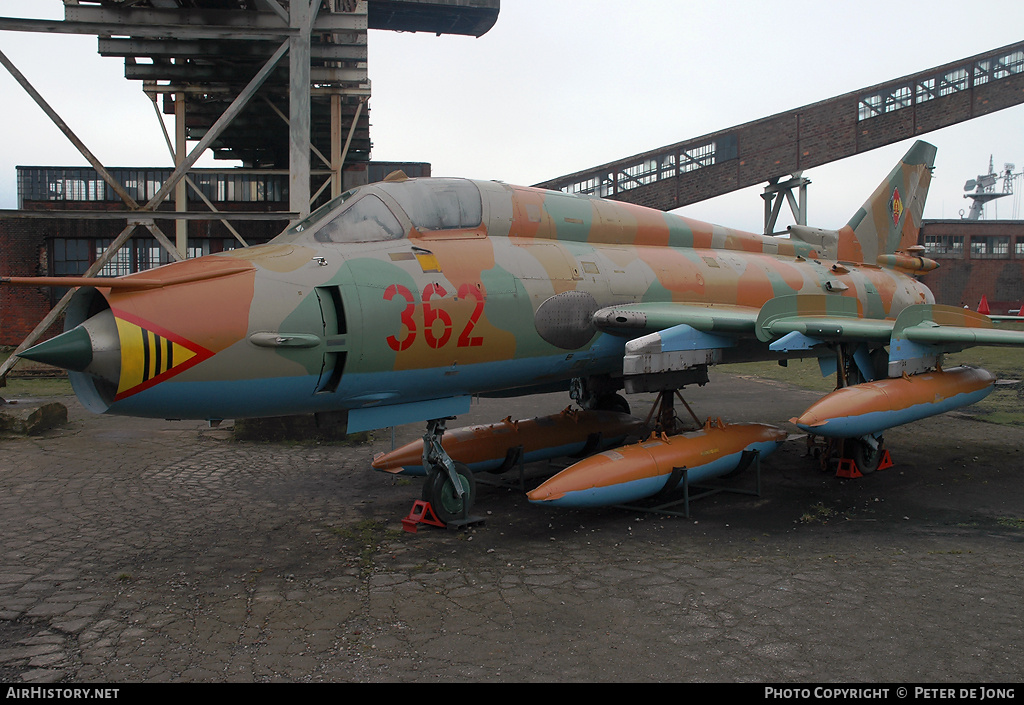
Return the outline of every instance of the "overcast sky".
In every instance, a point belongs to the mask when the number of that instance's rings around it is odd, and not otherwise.
[[[711,3],[646,0],[504,0],[496,27],[480,38],[371,31],[369,38],[370,113],[374,160],[431,161],[434,175],[465,176],[530,184],[784,111],[1024,39],[1024,3],[987,4],[984,9],[949,0],[922,2],[735,1]],[[153,110],[140,85],[123,78],[123,60],[98,57],[95,37],[0,32],[0,47],[107,166],[164,166],[170,161]],[[925,215],[929,218],[955,218],[970,205],[963,197],[964,181],[986,171],[992,154],[998,171],[1009,161],[1024,169],[1024,107],[1016,107],[924,136],[938,147],[937,167]],[[84,160],[11,77],[0,67],[0,208],[16,208],[15,165],[85,165]],[[810,171],[809,223],[823,228],[843,225],[911,144],[910,140]],[[681,214],[759,232],[764,212],[760,186],[682,209]],[[0,0],[0,17],[63,17],[61,0]],[[1000,204],[999,217],[1024,217],[1007,198]],[[207,158],[200,165],[223,166]]]

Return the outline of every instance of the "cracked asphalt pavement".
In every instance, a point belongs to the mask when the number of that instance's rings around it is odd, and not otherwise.
[[[420,494],[420,481],[374,472],[368,462],[392,443],[386,430],[368,445],[236,442],[227,429],[196,423],[96,417],[68,399],[70,424],[41,436],[0,439],[0,680],[7,683],[217,681],[404,681],[1018,682],[1024,674],[1021,591],[1024,560],[1024,428],[980,423],[964,415],[948,415],[892,430],[885,436],[896,466],[853,481],[817,470],[802,441],[791,442],[761,464],[761,496],[722,493],[695,502],[690,519],[614,508],[570,511],[529,505],[511,472],[506,486],[480,486],[475,510],[485,522],[462,532],[427,527],[404,533],[401,523]],[[782,425],[819,395],[774,383],[715,374],[711,385],[683,393],[699,414]],[[569,403],[562,394],[482,402],[452,426],[555,413]],[[396,429],[397,444],[421,435],[419,424]],[[527,487],[551,467],[529,465]],[[648,398],[630,397],[635,413],[646,413]],[[734,482],[750,489],[757,478],[749,472]]]

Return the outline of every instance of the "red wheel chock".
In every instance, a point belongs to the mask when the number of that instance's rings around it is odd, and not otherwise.
[[[836,474],[836,477],[848,479],[852,479],[861,478],[862,476],[853,459],[847,458],[840,458]]]
[[[445,528],[447,525],[438,519],[430,503],[422,500],[416,500],[408,516],[400,521],[402,521],[404,531],[416,534],[419,523]]]
[[[862,473],[858,470],[853,459],[847,458],[840,459],[836,474],[836,477],[848,479],[854,479],[863,477]],[[894,464],[888,449],[883,449],[883,453],[876,470],[883,470],[892,467]]]
[[[877,470],[883,470],[892,467],[894,464],[889,453],[888,449],[883,449],[883,454],[878,466]]]

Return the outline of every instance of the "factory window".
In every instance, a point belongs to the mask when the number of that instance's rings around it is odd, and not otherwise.
[[[974,68],[974,76],[973,83],[975,86],[982,85],[988,82],[990,77],[992,74],[992,60],[984,60],[976,61]]]
[[[714,164],[716,157],[716,142],[709,143],[681,150],[679,159],[680,163],[680,172],[688,172]]]
[[[657,159],[649,159],[622,169],[618,172],[618,186],[619,190],[627,190],[656,181],[658,177],[659,165]]]
[[[994,79],[1000,79],[1024,71],[1024,51],[1019,50],[1003,56],[996,60],[996,65],[994,71]]]
[[[240,244],[235,238],[190,238],[188,242],[187,253],[187,258],[191,259],[215,253],[236,249]]]
[[[964,236],[950,235],[926,235],[924,239],[925,250],[927,255],[941,257],[958,258],[963,256],[964,248]]]
[[[935,88],[936,82],[936,78],[929,78],[917,82],[916,95],[916,103],[922,103],[934,99],[936,96]]]
[[[1015,248],[1014,252],[1015,254],[1015,258],[1021,259],[1024,258],[1024,238],[1015,241]]]
[[[561,189],[564,193],[584,195],[595,195],[601,197],[611,194],[611,174],[604,177],[595,176],[579,181],[577,181]]]
[[[84,239],[53,238],[53,248],[52,271],[54,276],[71,276],[84,274],[90,265],[90,254],[89,241]]]
[[[992,236],[973,236],[971,239],[971,259],[1000,259],[1009,257],[1009,249],[1010,239],[1008,236],[1004,237]]]
[[[944,96],[967,89],[969,75],[967,69],[959,68],[948,72],[942,75],[940,82],[939,95]]]
[[[52,242],[51,273],[55,276],[72,276],[84,274],[90,265],[102,256],[111,243],[111,239],[75,238],[55,238]],[[106,263],[96,276],[121,276],[146,270],[172,262],[173,258],[154,238],[135,238],[130,240]],[[187,251],[189,259],[209,254],[234,249],[238,243],[232,238],[190,238]]]
[[[885,96],[884,102],[885,104],[885,112],[890,112],[910,106],[912,103],[913,96],[909,86],[901,86]]]
[[[864,120],[875,116],[881,114],[882,110],[882,96],[877,94],[863,97],[859,103],[858,114],[858,120]]]
[[[98,276],[122,276],[132,273],[132,264],[131,251],[133,242],[129,241],[113,255],[101,269],[98,273]],[[111,243],[111,240],[97,240],[95,246],[95,259],[98,259],[104,253]]]
[[[25,202],[50,201],[97,201],[120,202],[121,198],[99,176],[93,168],[45,167],[17,167],[19,208],[24,208]],[[190,186],[190,198],[196,198],[193,192],[198,190],[212,201],[269,201],[280,202],[287,201],[287,176],[279,174],[260,174],[253,171],[221,170],[195,170],[188,175],[194,186]],[[160,189],[170,174],[172,169],[157,169],[151,170],[114,167],[107,170],[136,201],[146,202]]]
[[[661,166],[661,171],[660,178],[663,179],[671,178],[675,176],[676,157],[670,154],[660,158]]]

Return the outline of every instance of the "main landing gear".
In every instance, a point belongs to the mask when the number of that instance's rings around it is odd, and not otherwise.
[[[828,438],[808,437],[809,452],[817,458],[820,468],[824,472],[833,472],[838,477],[850,479],[858,478],[892,466],[891,458],[882,437],[876,438],[869,436],[861,438]]]
[[[881,435],[866,435],[861,437],[823,439],[823,446],[815,449],[823,471],[834,471],[839,478],[858,478],[892,466],[892,462]],[[869,363],[857,364],[854,350],[847,344],[837,344],[835,348],[837,359],[837,389],[858,384],[884,376],[887,357],[881,349],[868,354]]]

